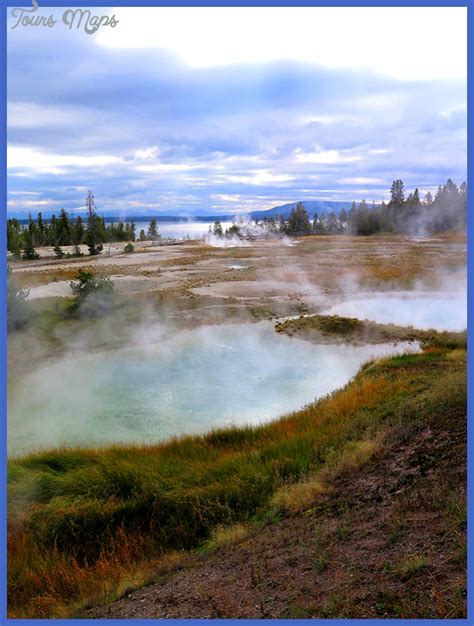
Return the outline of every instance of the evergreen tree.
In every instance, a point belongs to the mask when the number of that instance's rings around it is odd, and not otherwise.
[[[221,222],[217,220],[214,224],[213,231],[214,236],[219,237],[223,237],[223,231],[222,227]]]
[[[159,237],[157,222],[157,218],[152,218],[149,225],[147,234],[147,238],[153,241],[156,241]]]
[[[67,213],[64,209],[61,209],[57,227],[58,229],[58,236],[56,242],[60,245],[71,245],[71,231],[69,219]]]
[[[39,258],[39,254],[36,251],[34,245],[33,237],[31,233],[30,229],[26,229],[23,233],[23,237],[24,241],[22,258],[26,260],[35,260]]]
[[[46,245],[45,236],[45,226],[42,217],[42,213],[38,211],[37,220],[37,227],[38,245],[42,246]]]
[[[391,196],[390,203],[388,204],[392,204],[400,206],[404,203],[404,184],[401,178],[393,181],[390,192]]]
[[[301,202],[298,202],[296,206],[292,210],[289,217],[287,227],[287,233],[296,235],[301,234],[311,234],[311,226],[307,212],[304,206]]]
[[[425,194],[424,201],[425,206],[432,206],[433,202],[434,202],[433,197],[430,191],[429,191]]]
[[[71,230],[71,240],[74,247],[73,253],[75,256],[79,256],[82,254],[80,250],[80,246],[83,241],[84,235],[84,229],[82,220],[81,216],[78,216]]]
[[[54,252],[57,258],[60,259],[64,257],[64,253],[59,244],[57,241],[54,247]]]
[[[7,220],[7,250],[11,252],[15,257],[19,258],[21,255],[21,251],[24,243],[23,238],[21,227],[19,222],[16,218],[12,218]]]
[[[88,211],[88,221],[85,239],[90,255],[98,255],[103,249],[103,228],[102,223],[95,211],[95,204],[94,197],[90,189],[86,198],[86,207]]]
[[[336,234],[338,231],[339,225],[338,220],[334,212],[330,212],[327,218],[326,225],[326,230],[328,234]]]

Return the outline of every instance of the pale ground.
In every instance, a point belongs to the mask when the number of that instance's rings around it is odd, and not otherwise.
[[[29,300],[71,296],[70,284],[80,267],[110,277],[121,294],[185,298],[192,301],[194,310],[200,305],[248,303],[250,307],[286,302],[290,309],[326,303],[329,296],[362,290],[416,288],[438,289],[447,280],[463,279],[466,258],[465,241],[438,238],[418,240],[399,237],[350,238],[346,237],[308,237],[299,240],[297,246],[286,246],[274,240],[259,240],[228,248],[211,247],[201,242],[188,241],[175,245],[161,246],[136,242],[134,254],[122,253],[125,243],[106,247],[101,255],[57,260],[51,248],[40,249],[41,260],[33,261],[9,261],[19,286],[29,289]]]
[[[35,317],[26,330],[9,334],[9,378],[41,365],[45,360],[68,351],[80,335],[81,346],[91,350],[135,345],[137,334],[134,330],[158,323],[175,329],[230,322],[251,322],[322,312],[332,305],[353,295],[384,291],[465,292],[466,272],[466,242],[464,236],[453,235],[418,241],[398,236],[362,237],[304,237],[291,246],[277,240],[246,241],[243,246],[213,247],[199,241],[188,241],[173,245],[156,245],[135,243],[135,253],[123,254],[124,244],[115,244],[108,256],[108,246],[101,255],[57,260],[50,249],[40,249],[41,258],[35,261],[9,260],[17,287],[28,290]],[[77,320],[60,312],[61,306],[71,294],[70,282],[75,279],[79,268],[112,278],[123,304],[112,317],[99,320]]]

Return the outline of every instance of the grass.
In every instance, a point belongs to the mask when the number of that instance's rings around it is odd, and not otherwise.
[[[450,348],[444,346],[405,358],[385,359],[363,369],[349,385],[325,398],[279,420],[263,426],[217,430],[203,436],[186,437],[155,446],[117,446],[101,449],[58,448],[9,461],[8,589],[10,617],[67,617],[85,603],[112,598],[165,566],[170,556],[214,540],[216,544],[240,540],[246,523],[257,517],[264,518],[278,497],[290,508],[292,500],[306,507],[324,488],[324,472],[349,471],[365,462],[377,451],[380,439],[388,425],[418,421],[434,410],[449,410],[450,405],[463,403],[464,360],[450,358]],[[455,350],[462,351],[463,339],[460,335]]]
[[[399,576],[402,581],[407,581],[413,578],[415,578],[429,567],[427,558],[423,555],[414,555],[404,559],[399,563],[396,564],[394,571],[397,576]]]
[[[448,348],[465,347],[466,341],[466,333],[460,333],[444,331],[440,332],[433,330],[420,330],[409,327],[404,327],[391,324],[381,324],[361,319],[336,316],[312,315],[308,317],[302,316],[296,319],[291,319],[279,322],[274,326],[277,332],[291,335],[301,335],[308,339],[313,338],[319,342],[325,338],[328,342],[347,341],[364,344],[369,343],[381,343],[397,341],[410,342],[419,341],[424,347],[439,348]]]

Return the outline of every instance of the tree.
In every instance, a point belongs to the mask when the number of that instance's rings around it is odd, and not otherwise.
[[[136,227],[135,222],[132,217],[129,229],[128,228],[129,236],[131,241],[135,241],[136,239]]]
[[[304,206],[301,202],[298,202],[296,206],[292,210],[289,217],[287,227],[287,233],[297,235],[303,235],[311,233],[311,226],[307,212]]]
[[[146,241],[146,235],[144,229],[142,229],[140,230],[139,239],[141,241]]]
[[[88,211],[88,222],[85,240],[89,250],[90,255],[98,255],[103,249],[102,223],[95,211],[95,204],[94,197],[91,191],[89,189],[86,199],[86,207]]]
[[[430,191],[429,191],[425,194],[424,201],[425,206],[432,206],[433,202],[434,202],[433,197]]]
[[[147,233],[147,238],[153,241],[156,241],[160,236],[158,231],[157,220],[156,218],[152,218],[149,225]]]
[[[74,252],[73,252],[75,256],[81,256],[82,254],[80,248],[81,243],[83,242],[84,234],[84,229],[82,220],[81,216],[78,216],[71,230],[71,240],[74,247]]]
[[[336,234],[338,231],[339,227],[339,223],[337,218],[334,212],[330,212],[327,218],[326,225],[327,233],[330,234]]]
[[[70,283],[71,289],[75,298],[71,309],[78,312],[85,317],[93,317],[105,315],[109,313],[116,307],[117,301],[117,296],[114,284],[109,278],[105,277],[96,276],[91,272],[81,269],[77,273],[76,280]]]
[[[42,246],[46,244],[45,230],[45,226],[42,217],[42,213],[38,211],[37,220],[37,225],[38,243]]]
[[[214,236],[219,237],[223,237],[223,231],[221,223],[218,219],[214,224],[213,231]]]
[[[71,239],[70,224],[67,212],[62,208],[60,214],[58,221],[58,232],[57,243],[60,245],[71,245]]]
[[[391,197],[389,204],[394,204],[400,206],[404,203],[404,184],[401,178],[393,181],[390,191]]]
[[[54,247],[54,251],[57,258],[60,259],[64,257],[64,253],[60,246],[58,242],[57,241]]]
[[[23,233],[24,244],[22,258],[26,260],[35,260],[39,258],[39,254],[36,251],[34,245],[33,237],[30,230],[26,229]]]
[[[11,252],[15,257],[20,258],[23,245],[23,237],[20,224],[16,218],[12,218],[7,220],[7,250]]]
[[[226,231],[226,236],[233,237],[238,237],[240,234],[240,226],[238,225],[234,222]]]

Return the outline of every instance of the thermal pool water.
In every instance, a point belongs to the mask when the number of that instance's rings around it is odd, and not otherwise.
[[[169,340],[139,348],[130,348],[59,360],[36,371],[11,385],[8,396],[8,450],[13,455],[37,449],[65,444],[96,445],[131,442],[151,444],[178,435],[204,432],[220,426],[262,423],[294,410],[346,384],[356,373],[362,364],[371,358],[419,348],[410,344],[354,346],[316,345],[275,333],[272,323],[258,323],[205,327],[179,333]]]

